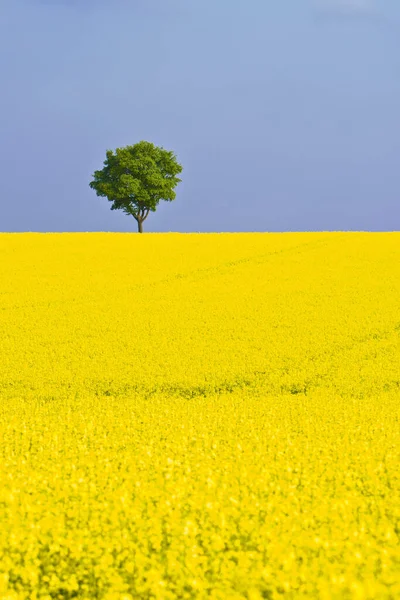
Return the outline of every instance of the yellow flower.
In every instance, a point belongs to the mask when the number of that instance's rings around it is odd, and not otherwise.
[[[137,598],[216,600],[256,600],[279,597],[362,600],[388,599],[400,596],[398,521],[398,446],[400,337],[400,234],[322,233],[287,234],[172,235],[52,234],[0,234],[0,600],[50,600],[73,594],[78,600],[133,600]]]

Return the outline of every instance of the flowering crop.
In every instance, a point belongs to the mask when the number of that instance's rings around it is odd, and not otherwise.
[[[247,599],[393,600],[400,597],[400,233],[293,233],[289,234],[136,235],[116,234],[0,234],[0,600],[102,599],[106,600]]]

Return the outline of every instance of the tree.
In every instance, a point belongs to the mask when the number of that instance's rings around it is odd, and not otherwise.
[[[111,150],[107,150],[103,169],[94,172],[90,187],[96,191],[97,196],[107,197],[112,204],[111,210],[119,209],[134,217],[138,224],[138,232],[143,233],[143,222],[147,217],[150,211],[154,213],[160,200],[171,201],[175,199],[176,195],[174,189],[181,180],[177,177],[182,171],[182,167],[177,161],[173,152],[164,149],[146,141],[141,141],[137,144],[116,149],[115,153]]]

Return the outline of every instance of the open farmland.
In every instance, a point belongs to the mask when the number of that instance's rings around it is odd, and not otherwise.
[[[246,599],[392,600],[400,597],[400,233],[334,233],[271,234],[0,234],[0,600],[101,599],[109,600]]]

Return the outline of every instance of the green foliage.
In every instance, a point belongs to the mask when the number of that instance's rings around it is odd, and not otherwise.
[[[107,150],[103,169],[94,172],[90,187],[95,190],[98,196],[107,197],[112,204],[111,210],[119,209],[134,217],[138,221],[139,232],[142,232],[142,224],[151,210],[154,213],[160,200],[171,201],[175,199],[176,195],[174,189],[181,180],[177,177],[182,171],[182,167],[177,161],[174,153],[163,148],[146,141],[142,141],[134,145],[116,149],[115,153],[111,150]]]

